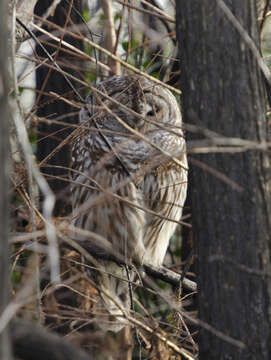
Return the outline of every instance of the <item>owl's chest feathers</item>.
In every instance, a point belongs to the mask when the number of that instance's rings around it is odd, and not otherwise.
[[[146,157],[147,152],[144,153],[144,146],[134,155],[131,147],[120,144],[115,144],[114,149],[110,151],[106,143],[99,137],[86,138],[84,142],[84,150],[81,146],[81,156],[85,157],[83,168],[77,169],[87,174],[86,179],[90,185],[94,185],[96,190],[80,187],[81,197],[85,201],[91,200],[92,206],[78,221],[77,225],[86,229],[97,232],[106,237],[113,245],[118,244],[121,249],[123,240],[131,245],[131,256],[144,255],[146,261],[152,261],[159,265],[163,260],[170,238],[176,227],[176,223],[169,220],[179,221],[181,216],[183,203],[185,198],[186,190],[187,173],[173,161],[161,156]],[[182,161],[186,165],[186,157]],[[82,179],[81,184],[86,182]]]
[[[117,196],[114,201],[121,202],[124,208],[129,208],[129,213],[140,214],[142,225],[147,228],[151,222],[160,221],[159,215],[169,218],[167,219],[179,220],[182,212],[182,205],[180,202],[180,196],[181,192],[186,193],[187,181],[187,173],[180,167],[172,162],[170,163],[161,165],[155,169],[141,173],[137,177],[135,173],[133,180],[129,181],[129,177],[123,174],[121,176],[119,172],[107,173],[106,178],[110,181],[112,188]],[[145,228],[143,232],[147,232]],[[145,220],[142,222],[142,217]],[[158,215],[157,217],[154,212]]]
[[[160,211],[167,212],[167,208],[172,206],[172,204],[178,202],[178,193],[181,187],[186,187],[187,175],[182,168],[173,162],[170,162],[165,164],[160,165],[149,173],[146,173],[140,185],[140,187],[144,193],[144,198],[147,205],[151,208],[159,213]]]

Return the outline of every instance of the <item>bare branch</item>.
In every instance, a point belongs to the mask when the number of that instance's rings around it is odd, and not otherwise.
[[[96,259],[109,259],[114,261],[119,264],[125,264],[126,262],[125,258],[120,254],[115,252],[111,244],[108,240],[101,236],[95,233],[69,225],[66,223],[62,223],[58,229],[69,229],[73,234],[73,238],[77,241],[69,240],[66,236],[64,239],[69,245],[75,249],[85,257],[91,263],[96,265],[97,262]],[[172,285],[179,286],[182,278],[182,274],[176,273],[164,267],[159,268],[149,264],[143,264],[143,268],[146,273],[153,278],[162,280]],[[197,284],[191,280],[184,278],[182,283],[185,288],[192,291],[197,291]],[[88,240],[81,241],[76,239],[77,235],[86,236]],[[95,259],[90,255],[91,254],[95,254]],[[138,264],[140,269],[141,265]]]
[[[147,274],[153,278],[159,279],[176,286],[179,286],[181,281],[184,288],[185,288],[192,291],[197,291],[197,284],[193,281],[187,278],[185,278],[182,280],[182,274],[176,273],[171,270],[164,267],[158,268],[154,266],[148,264],[144,264],[144,269]]]
[[[133,5],[132,5],[129,3],[125,3],[124,1],[120,0],[114,0],[121,4],[145,14],[150,15],[157,18],[165,20],[172,23],[175,23],[175,19],[166,14],[159,9],[159,11],[158,12],[158,8],[146,2],[143,2],[146,4],[156,11],[157,13],[157,14],[152,11],[144,9],[140,7]]]
[[[129,64],[122,60],[118,57],[105,49],[99,45],[90,40],[83,36],[83,40],[90,45],[96,49],[102,52],[113,59],[113,60],[117,61],[123,66],[137,74],[138,74],[165,88],[166,88],[177,94],[181,94],[181,91],[161,81],[156,78],[141,71],[135,67]],[[60,42],[64,45],[71,48],[71,45],[64,41],[61,41],[61,39],[51,34],[45,30],[38,26],[32,23],[31,24],[32,26],[41,32],[45,34],[50,38],[54,39],[56,41]],[[67,31],[70,35],[74,35],[71,32],[71,34]],[[78,49],[74,51],[76,51],[79,53]]]
[[[105,36],[104,43],[105,47],[109,52],[114,53],[115,46],[116,42],[116,34],[114,26],[114,18],[112,6],[112,0],[101,0],[101,6],[102,6],[105,18],[104,20],[105,24]],[[111,73],[111,74],[120,75],[120,63],[114,59],[113,59],[109,57],[108,60],[108,66],[110,67]]]
[[[40,172],[35,160],[31,145],[29,141],[27,132],[24,121],[24,114],[20,104],[15,62],[15,42],[14,40],[13,53],[13,58],[12,65],[14,86],[17,104],[19,111],[19,116],[14,116],[13,118],[17,134],[26,162],[29,174],[29,178],[33,176],[39,187],[39,188],[44,196],[43,209],[43,214],[45,218],[45,224],[49,247],[49,259],[51,267],[51,278],[52,282],[58,282],[60,278],[59,275],[59,256],[58,247],[55,229],[52,218],[53,216],[53,211],[55,203],[55,196],[44,177]],[[13,19],[13,29],[15,22],[15,13]]]

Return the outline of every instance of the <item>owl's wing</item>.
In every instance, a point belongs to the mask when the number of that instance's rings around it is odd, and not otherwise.
[[[183,168],[172,161],[166,164],[160,166],[153,172],[151,174],[147,174],[144,180],[144,196],[146,203],[149,208],[161,216],[149,215],[147,217],[147,222],[146,231],[144,235],[144,242],[146,250],[146,254],[145,261],[157,266],[161,266],[163,262],[170,239],[176,229],[177,223],[181,218],[184,204],[186,198],[187,184],[187,163],[186,154],[184,151],[180,159],[183,164]]]

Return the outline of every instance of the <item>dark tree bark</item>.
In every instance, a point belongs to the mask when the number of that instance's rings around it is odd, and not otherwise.
[[[0,4],[0,112],[1,116],[0,123],[0,162],[1,166],[0,177],[0,243],[0,285],[1,289],[0,294],[0,318],[3,311],[7,306],[9,298],[9,260],[8,237],[8,213],[7,209],[8,199],[8,173],[7,175],[8,167],[7,161],[8,153],[8,86],[7,51],[7,26],[6,22],[7,16],[7,1],[1,1]],[[0,333],[0,359],[4,359],[8,360],[11,358],[10,353],[10,344],[8,327]]]
[[[199,336],[200,360],[235,359],[267,360],[271,358],[271,295],[270,266],[271,223],[270,167],[268,153],[250,150],[242,153],[201,155],[193,158],[226,175],[242,187],[243,191],[238,191],[215,176],[190,162],[190,189],[192,201],[193,225],[198,261],[199,313],[200,319],[226,334],[245,343],[246,347],[243,351],[202,329]],[[217,0],[180,0],[176,2],[177,17],[177,34],[180,46],[181,87],[184,119],[185,123],[193,123],[228,137],[238,137],[259,142],[267,141],[267,123],[265,115],[265,96],[262,76],[254,56],[240,34],[227,18],[219,6]],[[224,0],[235,16],[257,45],[259,44],[255,0]]]
[[[39,100],[37,114],[39,117],[53,119],[63,116],[61,120],[67,123],[77,124],[78,115],[78,109],[69,105],[62,100],[53,100],[49,93],[53,92],[69,99],[79,100],[76,95],[69,85],[65,78],[57,71],[51,71],[45,66],[40,66],[36,72],[36,87],[38,91],[37,96]],[[39,162],[46,158],[71,132],[72,129],[59,125],[40,122],[38,126],[38,146],[37,155]],[[57,200],[55,210],[55,215],[63,215],[67,210],[68,195],[67,190],[67,182],[49,177],[48,181],[52,189],[57,195]],[[69,144],[65,144],[47,163],[47,165],[69,167],[70,157]],[[80,77],[78,71],[72,69],[69,65],[79,65],[78,58],[60,50],[55,60],[63,62],[67,65],[60,64],[61,68],[74,76]],[[57,7],[53,17],[47,19],[63,28],[67,20],[67,15],[69,11],[69,2],[62,0]],[[52,2],[52,0],[38,0],[35,10],[35,13],[41,17]],[[43,167],[41,170],[47,174],[65,178],[67,175],[67,171],[56,168],[49,168]],[[84,48],[82,42],[69,36],[65,36],[63,40],[80,49]],[[72,20],[75,24],[81,23],[81,19],[72,8],[70,16]],[[75,0],[72,7],[81,12],[81,0]],[[46,58],[46,55],[39,45],[36,48],[37,53],[42,59]],[[52,54],[56,51],[56,48],[44,45],[48,52]],[[71,82],[75,89],[79,90],[78,82],[72,81]],[[54,27],[42,26],[50,32],[55,31]],[[39,90],[41,90],[46,93],[40,96]],[[70,27],[72,23],[68,22],[67,26]],[[60,33],[58,37],[62,38]],[[48,40],[53,43],[52,39]]]

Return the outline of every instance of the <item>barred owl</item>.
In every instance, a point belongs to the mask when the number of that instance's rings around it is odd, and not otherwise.
[[[101,235],[111,243],[114,250],[123,255],[129,264],[133,262],[138,264],[147,263],[157,266],[162,265],[170,239],[181,217],[187,189],[187,164],[185,140],[183,135],[181,114],[175,97],[166,89],[145,78],[135,75],[124,75],[113,77],[101,82],[86,100],[86,104],[80,112],[80,123],[82,127],[75,138],[72,150],[72,198],[74,214],[73,222],[75,226]],[[110,260],[101,260],[97,259],[103,270],[94,276],[100,292],[100,299],[113,323],[107,327],[112,330],[122,328],[115,323],[122,322],[122,313],[117,304],[127,309],[129,301],[127,279],[124,267]],[[82,236],[81,241],[89,241],[88,236]],[[127,281],[120,281],[122,277]],[[95,257],[95,251],[91,254]],[[110,294],[110,298],[106,294]]]

